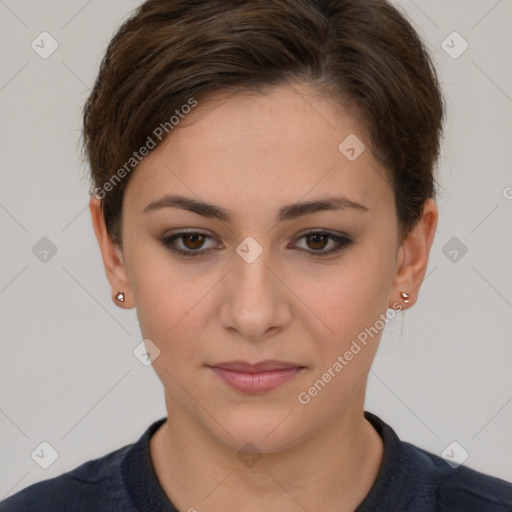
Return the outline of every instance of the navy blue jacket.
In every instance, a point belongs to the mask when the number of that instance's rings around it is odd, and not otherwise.
[[[384,449],[382,464],[376,480],[370,492],[354,512],[512,512],[512,484],[461,465],[454,469],[440,457],[399,439],[394,431],[375,415],[365,411],[365,415],[383,439]],[[152,435],[167,418],[163,418],[151,424],[137,442],[118,449],[99,458],[89,461],[62,475],[33,484],[0,502],[0,512],[178,512],[166,496],[158,481],[152,466],[149,451],[149,441]]]

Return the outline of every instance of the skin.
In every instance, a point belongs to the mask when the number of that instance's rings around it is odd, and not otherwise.
[[[273,88],[263,95],[240,93],[229,96],[216,94],[201,102],[168,138],[141,162],[131,177],[124,194],[122,213],[122,248],[114,244],[106,231],[99,200],[91,198],[90,212],[113,296],[121,289],[126,296],[121,308],[136,308],[143,338],[151,340],[161,352],[152,364],[164,387],[168,419],[150,440],[150,453],[157,477],[169,498],[179,510],[218,511],[304,510],[353,511],[368,493],[377,476],[382,457],[382,440],[363,415],[367,378],[380,338],[381,330],[306,406],[296,398],[324,374],[365,328],[375,325],[380,315],[398,303],[405,309],[415,304],[425,272],[437,222],[437,207],[431,198],[424,203],[422,218],[403,241],[387,172],[374,161],[361,125],[333,102],[303,83]],[[240,360],[255,362],[270,359],[292,362],[306,367],[285,384],[267,393],[249,394],[232,389],[206,366],[223,361]],[[367,211],[355,208],[316,212],[277,223],[277,210],[287,204],[341,195],[367,207]],[[171,207],[142,212],[147,205],[167,194],[179,194],[231,210],[232,220],[224,221]],[[202,242],[185,237],[174,242],[179,249],[204,251],[205,256],[192,257],[174,254],[158,238],[182,230],[197,230],[213,237]],[[323,258],[314,254],[338,246],[333,239],[318,240],[302,235],[313,230],[349,235],[353,243]],[[364,141],[367,149],[354,161],[349,161],[337,147],[351,133]],[[242,259],[235,249],[250,235],[264,250],[251,264]],[[235,454],[249,442],[263,455],[252,467],[245,466]],[[399,292],[408,291],[411,300],[404,306]]]

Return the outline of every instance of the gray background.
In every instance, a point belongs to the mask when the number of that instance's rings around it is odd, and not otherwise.
[[[0,136],[1,173],[0,216],[2,235],[0,289],[1,325],[0,376],[0,499],[34,482],[61,474],[83,462],[135,441],[152,421],[165,415],[162,387],[151,367],[144,367],[131,352],[141,341],[135,312],[122,310],[113,305],[87,209],[88,187],[78,152],[82,106],[95,79],[100,59],[114,30],[139,1],[56,1],[0,0],[1,73],[0,78],[1,131]],[[443,188],[439,197],[440,221],[419,303],[387,326],[370,378],[366,408],[390,423],[402,438],[439,455],[454,440],[469,453],[466,465],[512,481],[512,387],[511,383],[512,297],[511,268],[512,254],[511,95],[511,0],[404,0],[399,3],[426,40],[439,69],[449,109],[440,173]],[[49,32],[60,46],[51,56],[44,60],[30,46],[43,30]],[[30,456],[43,440],[49,442],[59,454],[49,469],[42,469]],[[440,45],[455,30],[470,44],[458,59],[448,55]],[[39,253],[46,236],[57,248],[56,255]],[[453,53],[462,49],[460,39],[447,39]]]

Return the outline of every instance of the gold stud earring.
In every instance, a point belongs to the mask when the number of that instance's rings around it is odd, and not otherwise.
[[[410,295],[405,292],[401,292],[400,294],[402,299],[405,304],[409,303],[409,301]]]
[[[118,292],[116,296],[116,300],[120,302],[124,302],[125,300],[125,296],[123,292],[121,291],[119,292]]]

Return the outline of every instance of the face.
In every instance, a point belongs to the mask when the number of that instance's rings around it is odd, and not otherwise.
[[[239,94],[227,97],[215,96],[197,106],[164,143],[157,147],[139,164],[125,190],[122,214],[122,263],[130,304],[136,308],[142,335],[161,350],[153,365],[164,386],[169,417],[179,424],[207,433],[236,450],[250,441],[262,451],[275,452],[295,445],[326,430],[338,428],[351,411],[362,409],[367,376],[380,337],[387,308],[398,299],[397,278],[404,259],[392,189],[385,170],[374,161],[369,149],[340,152],[339,145],[349,136],[366,141],[360,125],[332,103],[305,86],[274,88],[265,95]]]

